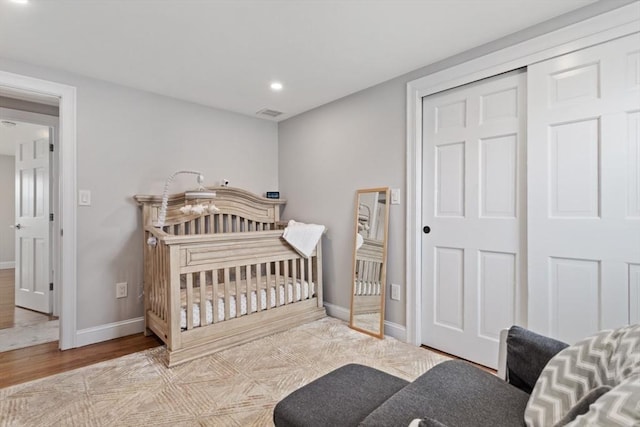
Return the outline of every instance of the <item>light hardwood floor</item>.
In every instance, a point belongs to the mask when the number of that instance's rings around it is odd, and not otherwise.
[[[150,348],[159,346],[163,343],[154,336],[146,337],[142,333],[65,351],[59,351],[57,341],[25,348],[0,353],[0,388],[6,387],[74,369],[107,360],[113,359]]]
[[[13,327],[14,322],[14,303],[15,295],[14,269],[0,269],[0,329]]]

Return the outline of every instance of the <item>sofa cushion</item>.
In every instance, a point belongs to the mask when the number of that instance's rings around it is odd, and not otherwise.
[[[524,412],[529,395],[495,376],[464,361],[454,360],[438,364],[390,398],[363,420],[361,426],[408,426],[413,419],[422,418],[435,420],[445,425],[463,427],[470,426],[507,426],[512,427],[524,424]]]
[[[525,419],[528,426],[549,426],[568,421],[568,425],[635,425],[640,423],[640,414],[637,409],[640,398],[640,325],[632,325],[611,331],[604,331],[581,341],[563,350],[550,360],[537,381],[526,408]],[[573,408],[577,405],[581,405],[581,399],[603,386],[612,388],[589,405],[589,410],[583,415],[579,415]],[[571,410],[578,415],[573,421],[569,421],[565,417]]]
[[[540,335],[519,326],[513,326],[508,330],[507,341],[507,378],[509,383],[530,394],[538,378],[549,360],[559,352],[569,345],[563,342],[544,336]]]
[[[402,379],[370,367],[357,364],[347,364],[319,378],[295,391],[279,402],[274,409],[274,422],[277,427],[292,427],[357,426],[365,417],[386,400],[409,383]]]

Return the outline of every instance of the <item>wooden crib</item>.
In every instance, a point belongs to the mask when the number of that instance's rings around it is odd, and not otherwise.
[[[309,258],[303,258],[281,238],[282,230],[279,224],[279,211],[285,200],[267,199],[237,188],[215,187],[216,198],[210,201],[188,200],[183,193],[170,196],[165,223],[161,229],[156,227],[162,200],[160,196],[135,195],[135,200],[141,205],[144,228],[144,314],[146,334],[153,333],[165,342],[167,349],[167,366],[172,366],[326,316],[322,298],[322,266],[320,241]],[[202,204],[206,211],[200,214],[182,213],[180,207]],[[214,203],[220,212],[210,212],[209,203]]]

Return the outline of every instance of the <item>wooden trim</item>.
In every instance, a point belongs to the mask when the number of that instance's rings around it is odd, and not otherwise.
[[[72,348],[76,346],[77,323],[76,319],[77,305],[77,238],[76,211],[77,207],[76,198],[77,189],[76,176],[76,87],[6,72],[0,70],[0,85],[15,89],[53,96],[59,98],[59,148],[59,175],[61,191],[59,195],[60,227],[64,231],[64,235],[60,242],[60,255],[57,268],[60,273],[61,282],[59,299],[60,303],[60,338],[59,345],[62,350]]]

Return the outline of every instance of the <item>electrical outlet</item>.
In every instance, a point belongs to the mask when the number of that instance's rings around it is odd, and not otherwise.
[[[116,283],[116,298],[123,298],[127,297],[127,285],[126,281],[121,283]]]
[[[391,299],[393,300],[400,301],[401,297],[401,292],[400,285],[396,284],[391,284]]]

